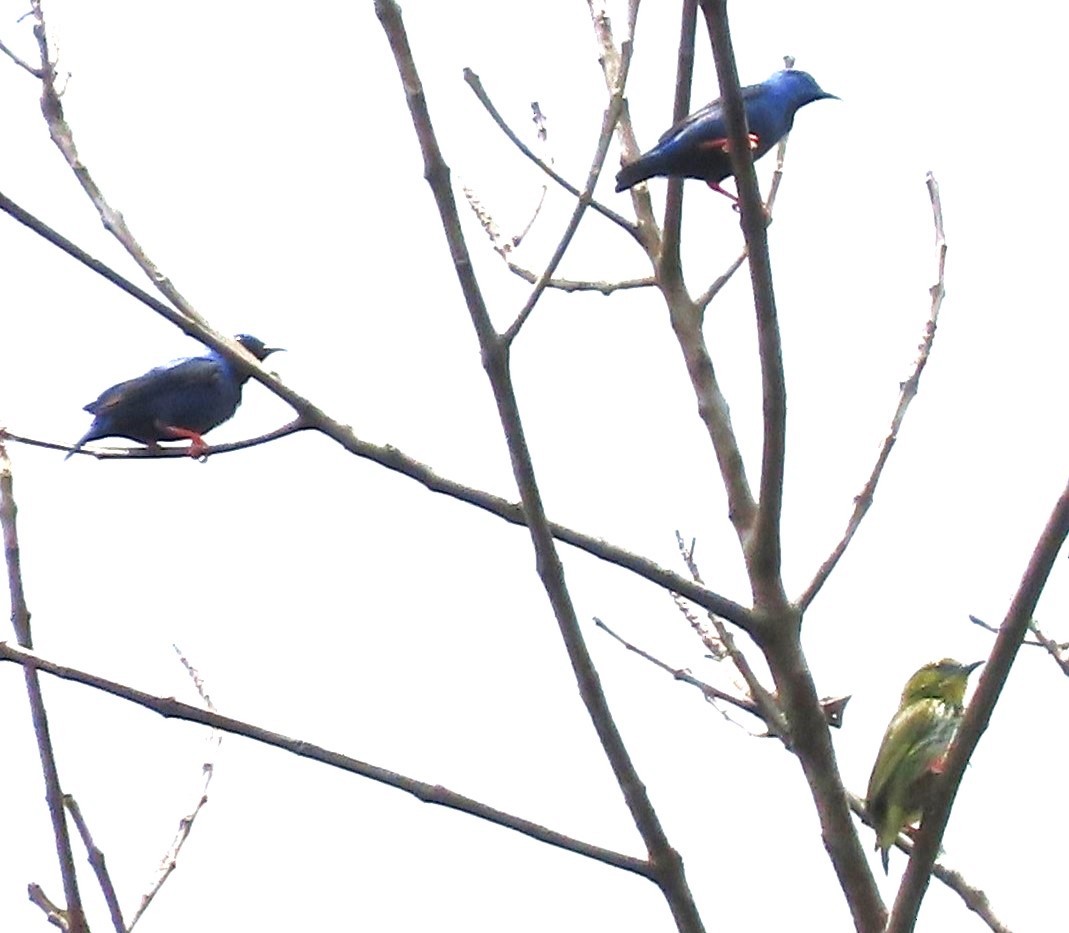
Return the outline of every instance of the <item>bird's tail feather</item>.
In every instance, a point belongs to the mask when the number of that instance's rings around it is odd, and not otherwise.
[[[621,192],[633,186],[654,176],[657,172],[657,167],[646,160],[641,158],[623,167],[616,177],[616,191]]]
[[[64,459],[64,463],[81,450],[86,443],[97,438],[95,431],[92,427],[86,434],[82,436],[68,452]]]

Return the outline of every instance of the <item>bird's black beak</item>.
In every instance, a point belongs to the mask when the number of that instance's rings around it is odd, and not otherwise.
[[[827,92],[823,92],[823,95],[821,99],[828,99],[841,100],[840,96]]]
[[[285,348],[271,347],[264,349],[264,358],[273,353],[278,352],[287,352]]]
[[[986,663],[982,660],[981,660],[964,666],[964,671],[969,674],[984,663]]]

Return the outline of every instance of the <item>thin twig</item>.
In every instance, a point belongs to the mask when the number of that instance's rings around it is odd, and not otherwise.
[[[51,139],[60,151],[85,192],[96,208],[105,227],[127,251],[153,284],[187,319],[207,328],[207,323],[195,310],[148,256],[129,230],[121,213],[109,204],[78,152],[70,126],[66,122],[60,94],[56,86],[56,69],[51,55],[41,0],[31,0],[31,9],[35,23],[33,29],[40,55],[41,109],[47,123]]]
[[[641,278],[617,281],[617,282],[585,280],[551,279],[546,283],[547,287],[563,291],[567,293],[596,291],[606,296],[618,291],[652,287],[656,286],[656,279],[651,276]],[[537,275],[509,260],[507,264],[510,271],[530,284],[534,284],[539,280]]]
[[[1033,633],[1038,641],[1037,643],[1046,650],[1059,666],[1065,675],[1069,677],[1069,658],[1064,657],[1063,653],[1066,649],[1065,644],[1060,644],[1049,638],[1042,632],[1034,619],[1029,621],[1029,628]]]
[[[617,87],[623,53],[631,53],[638,9],[638,0],[630,0],[628,8],[627,35],[618,49],[615,43],[611,21],[602,2],[587,0],[605,86],[610,98],[614,95]],[[638,222],[634,235],[651,259],[660,253],[661,235],[652,207],[652,202],[647,186],[637,185],[630,191]],[[621,147],[622,162],[627,163],[639,157],[640,152],[631,121],[626,97],[622,104],[616,131]]]
[[[495,123],[524,156],[535,164],[561,187],[577,198],[581,196],[580,190],[571,184],[533,152],[515,133],[508,125],[490,99],[478,75],[469,68],[465,68],[463,74],[465,81]],[[636,226],[621,215],[590,197],[589,206],[594,210],[624,229],[632,237],[636,237]]]
[[[567,226],[542,274],[534,286],[527,300],[512,324],[502,336],[506,347],[513,342],[544,292],[552,276],[570,245],[588,205],[591,203],[593,192],[600,175],[616,123],[619,117],[630,60],[630,56],[624,56],[621,67],[619,85],[604,114],[596,148],[584,188]]]
[[[96,876],[109,911],[110,918],[116,933],[128,933],[110,875],[107,869],[104,854],[95,843],[78,805],[72,795],[66,794],[63,802],[73,820],[86,849],[90,863]]]
[[[65,816],[63,798],[43,697],[37,672],[27,666],[24,673],[31,714],[45,785],[46,799],[51,821],[66,903],[66,908],[61,911],[68,933],[89,933],[80,896],[69,834]],[[21,573],[21,560],[16,518],[17,508],[14,497],[12,469],[5,445],[0,440],[0,513],[10,598],[12,624],[19,645],[32,650],[30,614],[27,606]],[[50,921],[55,914],[47,911]]]
[[[748,248],[744,247],[740,254],[716,280],[695,300],[695,304],[699,311],[703,315],[708,306],[735,274],[745,261],[748,255]],[[771,224],[774,205],[784,174],[784,168],[787,144],[789,136],[785,136],[777,146],[777,154],[776,167],[773,174],[768,196],[764,205],[769,224]]]
[[[723,701],[764,721],[763,714],[752,700],[735,696],[719,689],[693,676],[689,671],[671,666],[630,642],[617,633],[599,618],[595,617],[594,621],[596,625],[617,641],[625,648],[653,664],[674,677],[675,679],[695,687],[700,690],[707,701]]]
[[[929,316],[912,373],[901,385],[899,401],[891,421],[889,433],[884,440],[869,478],[855,500],[854,508],[841,539],[797,601],[797,605],[804,612],[823,586],[850,544],[862,520],[873,503],[875,490],[900,432],[904,418],[911,402],[917,393],[921,375],[929,359],[937,329],[938,319],[945,292],[944,279],[947,246],[944,234],[939,187],[931,172],[926,175],[926,183],[932,207],[935,235],[936,257],[936,279],[930,290],[931,301]]]
[[[705,311],[711,302],[730,280],[746,260],[748,253],[745,247],[740,254],[716,280],[695,301],[695,305],[700,315],[704,316]]]
[[[716,631],[718,643],[740,674],[771,733],[780,739],[790,749],[791,745],[788,724],[778,701],[761,683],[745,655],[737,646],[732,634],[716,614],[709,612],[708,617]],[[702,584],[702,577],[695,558],[694,545],[687,547],[680,531],[676,530],[677,547],[695,583]],[[714,650],[705,632],[696,625],[692,625],[710,651]]]
[[[89,456],[99,460],[145,460],[189,457],[188,446],[171,447],[93,448],[81,448],[75,451],[68,445],[31,438],[13,433],[0,427],[0,440],[8,440],[30,446]],[[272,431],[246,440],[213,445],[209,446],[200,459],[205,460],[209,456],[219,455],[258,446],[304,430],[310,430],[312,426],[299,417]]]
[[[125,933],[131,932],[177,866],[179,854],[189,837],[195,821],[208,800],[207,792],[214,773],[214,762],[209,760],[202,763],[201,770],[202,778],[192,810],[180,820],[177,832],[159,866],[155,878],[146,892],[142,897]],[[216,709],[209,696],[199,673],[177,645],[173,645],[176,654],[189,675],[206,709],[214,713]],[[214,746],[213,757],[222,740],[222,731],[214,728],[207,741],[210,746]]]
[[[0,40],[0,52],[10,58],[13,63],[24,70],[37,80],[41,80],[42,74],[40,70],[29,64],[19,56]]]
[[[1029,624],[1029,629],[1038,635],[1035,639],[1025,638],[1022,643],[1023,646],[1044,648],[1057,654],[1066,649],[1067,645],[1058,643],[1048,639],[1039,630],[1034,619]],[[989,632],[997,635],[1000,630],[997,626],[987,623],[975,616],[970,614],[968,618],[975,625]]]
[[[1026,635],[1038,601],[1057,556],[1069,532],[1069,484],[1067,484],[1053,510],[1030,558],[1028,565],[1008,610],[989,658],[983,667],[979,683],[944,763],[943,776],[934,789],[931,803],[927,807],[887,928],[888,933],[905,933],[914,929],[921,902],[929,883],[931,868],[937,854],[966,765],[988,724],[1022,642]]]
[[[586,843],[449,790],[441,786],[420,781],[324,748],[303,740],[272,732],[262,727],[168,697],[155,696],[78,669],[57,664],[29,651],[0,641],[0,660],[21,664],[28,670],[39,670],[60,678],[94,688],[157,713],[163,717],[192,722],[244,737],[406,792],[424,802],[463,812],[546,843],[645,877],[651,877],[651,869],[646,861]]]

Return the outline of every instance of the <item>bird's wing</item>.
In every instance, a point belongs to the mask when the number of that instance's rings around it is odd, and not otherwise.
[[[899,711],[888,726],[869,780],[867,796],[869,807],[883,795],[893,776],[902,781],[904,787],[920,775],[945,748],[953,734],[953,720],[942,711],[943,704],[937,700],[925,700],[914,703]]]
[[[722,138],[726,136],[726,127],[723,121],[723,98],[718,98],[686,117],[674,125],[660,137],[657,144],[662,144],[696,127],[704,126],[708,128],[710,137],[717,137]],[[761,89],[763,85],[754,85],[742,88],[742,96],[744,103],[755,96]]]
[[[97,416],[105,415],[121,407],[136,407],[150,404],[156,399],[178,393],[213,387],[223,379],[223,373],[216,359],[209,357],[196,357],[182,360],[173,364],[156,368],[138,377],[115,385],[106,390],[93,402],[85,406],[85,410]]]

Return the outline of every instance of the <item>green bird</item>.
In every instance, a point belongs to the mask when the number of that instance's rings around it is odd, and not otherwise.
[[[923,665],[906,683],[898,710],[888,726],[869,780],[866,798],[868,810],[877,834],[876,849],[880,851],[885,874],[888,869],[888,852],[900,832],[920,820],[944,765],[945,756],[962,720],[964,695],[969,674],[983,662],[964,665],[950,658]]]

